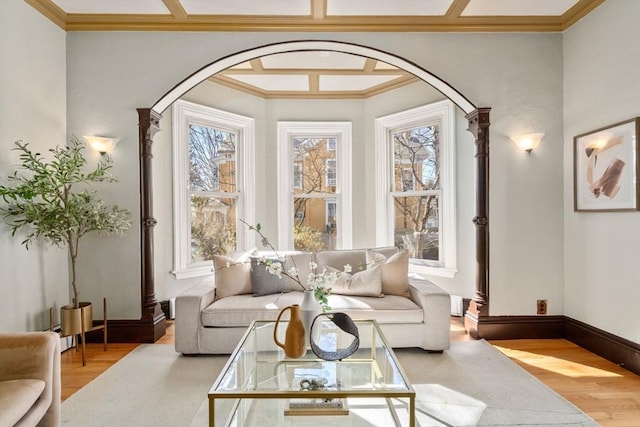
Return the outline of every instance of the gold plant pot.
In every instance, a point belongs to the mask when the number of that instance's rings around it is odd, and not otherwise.
[[[79,302],[79,308],[75,308],[73,304],[69,304],[61,307],[61,331],[63,336],[67,336],[80,334],[82,331],[82,319],[84,316],[84,332],[91,330],[93,326],[93,321],[92,304],[89,302]]]

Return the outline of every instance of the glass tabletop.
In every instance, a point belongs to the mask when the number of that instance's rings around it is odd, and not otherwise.
[[[317,358],[309,348],[303,357],[294,359],[287,358],[281,348],[275,345],[273,338],[273,330],[276,324],[271,321],[257,321],[253,323],[244,336],[209,392],[210,397],[243,397],[250,398],[259,395],[271,394],[276,395],[304,392],[306,396],[327,393],[337,397],[342,396],[365,397],[371,394],[380,396],[391,397],[409,396],[413,391],[393,353],[386,343],[376,322],[371,320],[354,321],[358,328],[360,340],[359,348],[354,354],[342,360],[334,361],[327,361]],[[331,322],[327,320],[320,323],[320,328],[314,327],[314,331],[319,331],[315,339],[324,349],[334,350],[348,346],[353,337],[344,333]],[[287,322],[280,322],[278,336],[284,338]]]

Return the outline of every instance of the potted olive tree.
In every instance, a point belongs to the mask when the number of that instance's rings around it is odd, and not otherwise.
[[[86,171],[87,162],[83,154],[86,144],[74,137],[67,146],[50,149],[51,159],[47,160],[39,153],[32,151],[27,143],[16,141],[14,150],[19,152],[20,163],[12,174],[7,177],[8,185],[0,185],[0,196],[4,203],[0,205],[0,213],[15,235],[20,231],[25,233],[23,243],[28,251],[33,242],[42,241],[61,247],[66,246],[70,255],[72,303],[61,307],[62,335],[75,335],[81,332],[81,309],[85,319],[85,330],[91,329],[93,317],[91,303],[79,301],[79,293],[76,272],[80,239],[88,233],[94,231],[105,235],[122,233],[130,227],[130,212],[116,205],[108,205],[90,188],[91,184],[117,181],[110,173],[112,162],[110,156],[103,157],[94,169]]]

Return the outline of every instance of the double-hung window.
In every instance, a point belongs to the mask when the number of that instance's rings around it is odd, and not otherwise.
[[[394,245],[408,250],[411,257],[412,270],[437,275],[452,277],[456,269],[455,196],[455,125],[454,106],[449,100],[436,103],[376,119],[376,155],[377,245]]]
[[[174,273],[178,279],[210,273],[214,254],[222,254],[251,245],[250,237],[238,219],[253,219],[253,179],[249,172],[253,170],[253,119],[240,116],[208,107],[178,100],[173,106],[174,174]]]
[[[278,231],[278,245],[280,249],[290,249],[315,251],[325,249],[346,248],[351,246],[351,124],[347,122],[278,122]]]

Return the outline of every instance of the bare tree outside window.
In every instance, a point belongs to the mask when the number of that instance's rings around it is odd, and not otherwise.
[[[236,248],[236,207],[238,195],[236,191],[236,148],[237,134],[226,130],[191,124],[189,128],[189,182],[191,197],[191,242],[192,262],[211,260],[215,254],[225,254]]]
[[[437,124],[430,124],[392,132],[392,138],[394,158],[394,189],[392,193],[395,211],[395,227],[394,236],[396,245],[409,250],[412,258],[439,261],[440,233],[439,217],[440,179],[440,151]]]
[[[335,249],[336,235],[336,221],[335,214],[331,216],[326,208],[327,201],[332,200],[335,204],[337,183],[336,166],[336,139],[332,137],[294,137],[292,143],[294,170],[293,208],[294,234],[294,247],[298,250],[316,251],[326,249]]]

